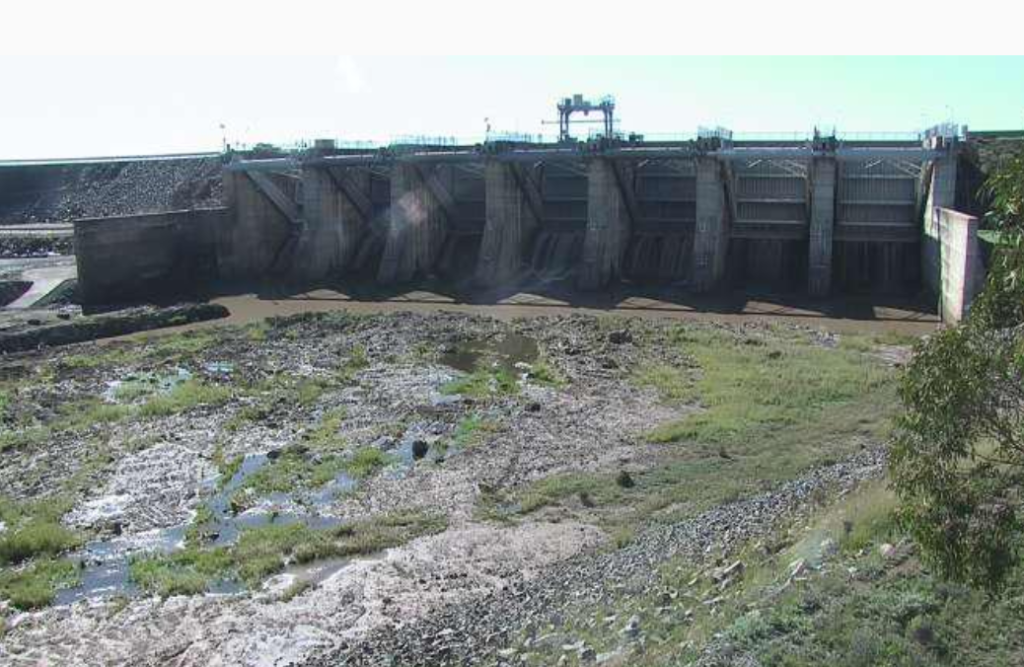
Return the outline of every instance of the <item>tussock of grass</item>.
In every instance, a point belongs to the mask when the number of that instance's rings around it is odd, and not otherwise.
[[[474,446],[480,443],[487,435],[495,432],[497,428],[497,424],[477,414],[473,414],[465,417],[458,422],[455,428],[451,439],[454,446],[461,448],[466,448]]]
[[[343,422],[347,414],[345,408],[334,408],[324,413],[319,423],[305,435],[305,441],[312,448],[318,451],[325,452],[339,451],[345,448],[346,442],[339,434]]]
[[[78,580],[78,572],[74,564],[67,560],[43,559],[17,570],[0,570],[0,598],[9,600],[12,606],[20,610],[33,610],[47,606],[52,602],[58,589],[75,585]]]
[[[476,398],[484,398],[494,395],[513,395],[519,392],[519,386],[513,373],[504,368],[487,368],[480,369],[445,384],[441,387],[441,393],[451,395],[456,394]]]
[[[45,445],[51,434],[51,430],[44,425],[16,430],[5,430],[0,433],[0,453],[9,450],[37,447]]]
[[[0,534],[0,564],[16,564],[37,557],[58,555],[80,544],[80,540],[75,534],[58,523],[46,520],[31,520],[21,525],[7,530]]]
[[[530,380],[537,384],[558,388],[565,386],[566,382],[565,378],[544,358],[540,358],[532,364],[527,375]]]
[[[63,498],[57,498],[31,503],[20,503],[4,498],[0,498],[0,518],[8,528],[0,534],[0,565],[13,565],[38,557],[52,557],[78,546],[81,542],[80,537],[60,524],[60,519],[69,508],[69,502]]]
[[[350,458],[342,460],[341,468],[353,477],[360,478],[368,477],[391,462],[392,457],[376,448],[367,446],[356,450]]]
[[[139,414],[145,417],[163,417],[187,411],[201,405],[212,406],[220,405],[228,401],[231,396],[231,390],[227,387],[219,385],[207,384],[197,380],[189,380],[177,385],[166,394],[155,396],[146,401],[139,409]]]
[[[132,410],[130,406],[107,403],[97,399],[87,399],[63,405],[60,411],[60,415],[52,427],[58,429],[78,430],[98,425],[115,423],[123,420],[131,414]]]

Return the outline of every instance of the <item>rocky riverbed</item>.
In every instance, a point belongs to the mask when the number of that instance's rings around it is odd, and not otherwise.
[[[15,664],[283,665],[288,664],[578,664],[598,657],[563,619],[657,585],[656,568],[677,557],[712,562],[881,471],[880,430],[863,412],[884,403],[894,353],[878,354],[878,341],[768,324],[733,326],[570,316],[504,322],[457,313],[364,315],[331,313],[13,355],[0,359],[0,564],[0,662]],[[829,403],[766,401],[757,390],[792,380],[828,389]],[[802,432],[793,417],[799,412],[816,433]]]

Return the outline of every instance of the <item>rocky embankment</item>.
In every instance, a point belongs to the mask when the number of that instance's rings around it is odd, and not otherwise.
[[[68,165],[58,168],[22,167],[26,176],[15,185],[5,186],[10,191],[1,193],[0,224],[55,222],[70,222],[77,218],[113,216],[219,206],[222,200],[222,187],[219,157],[204,158],[133,161],[118,163]]]

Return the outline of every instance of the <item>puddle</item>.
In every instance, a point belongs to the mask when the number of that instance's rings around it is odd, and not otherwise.
[[[337,495],[351,491],[358,482],[344,472],[321,487],[303,495],[278,493],[263,497],[256,506],[236,515],[232,512],[230,498],[246,480],[271,460],[265,453],[245,457],[239,468],[225,485],[219,487],[217,479],[207,482],[205,492],[213,495],[203,504],[214,517],[205,527],[210,536],[209,547],[224,547],[235,543],[243,530],[272,525],[288,525],[300,522],[315,530],[332,528],[342,524],[339,518],[319,514],[317,510],[332,503]],[[170,554],[184,547],[186,533],[191,521],[180,525],[125,537],[120,536],[91,542],[71,558],[80,566],[80,584],[59,591],[55,600],[55,605],[66,605],[82,600],[136,595],[140,592],[130,579],[129,565],[131,557],[146,554]],[[245,590],[239,582],[227,580],[214,583],[207,592],[212,595],[229,595]]]
[[[491,365],[514,373],[520,363],[532,364],[538,358],[539,352],[538,345],[534,339],[516,333],[507,333],[496,339],[472,340],[458,343],[441,353],[440,362],[453,369],[471,373],[485,365]]]

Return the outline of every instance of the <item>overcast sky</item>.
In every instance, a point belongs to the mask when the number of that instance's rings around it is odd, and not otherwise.
[[[658,58],[636,57],[568,58],[485,57],[403,58],[334,56],[288,58],[242,57],[0,58],[0,159],[142,154],[220,149],[223,134],[232,142],[286,142],[323,137],[380,140],[406,135],[482,136],[487,118],[493,130],[528,133],[554,132],[540,121],[556,119],[555,100],[573,93],[615,95],[622,130],[646,133],[692,133],[700,125],[721,125],[739,132],[804,131],[818,124],[848,131],[910,131],[950,119],[977,129],[1019,129],[1024,127],[1024,58]]]

